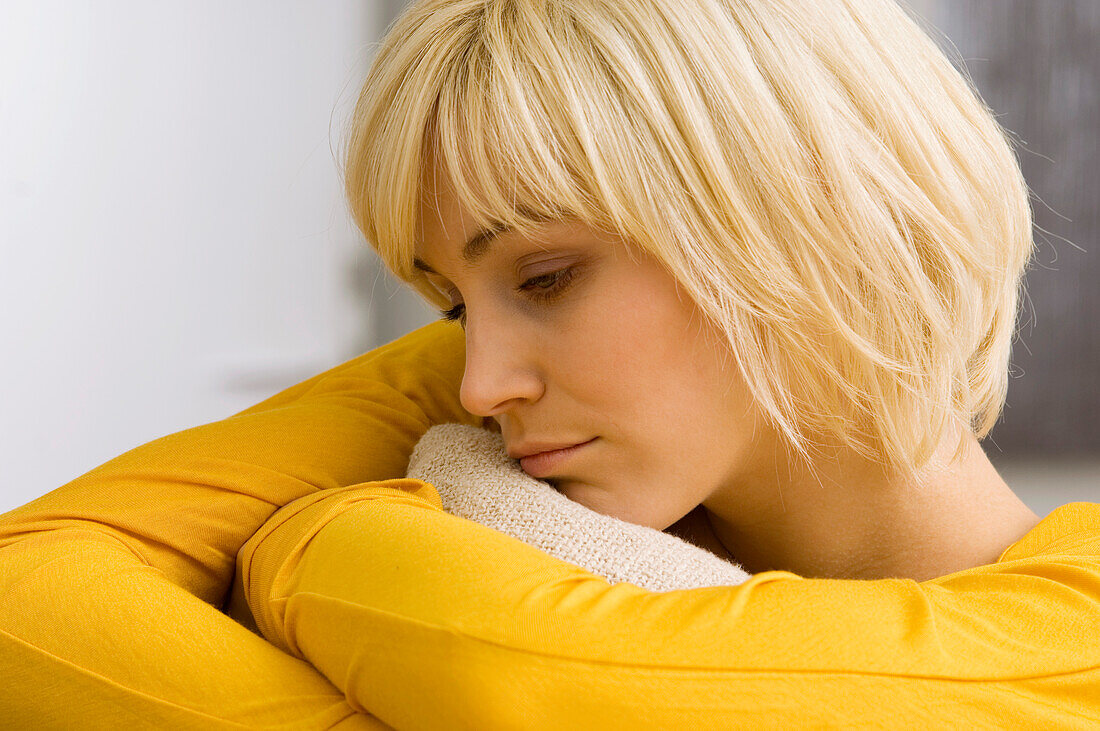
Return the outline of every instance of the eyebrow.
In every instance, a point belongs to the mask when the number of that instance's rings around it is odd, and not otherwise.
[[[492,240],[514,228],[502,223],[498,223],[476,233],[463,245],[462,258],[469,263],[475,263],[487,253]],[[418,257],[414,257],[413,264],[416,269],[433,274],[439,274],[425,262]]]
[[[514,229],[512,226],[499,222],[492,224],[487,228],[477,232],[467,240],[463,247],[461,258],[468,263],[474,264],[487,253],[493,240]],[[544,214],[538,213],[525,207],[520,207],[517,211],[529,220],[541,223],[549,223],[562,220],[562,215]],[[414,256],[413,263],[414,268],[429,273],[439,275],[436,271],[420,258]]]

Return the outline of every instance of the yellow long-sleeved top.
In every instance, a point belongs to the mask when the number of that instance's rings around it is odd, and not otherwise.
[[[444,512],[431,485],[399,478],[414,444],[432,423],[485,424],[462,410],[457,395],[463,360],[461,330],[438,323],[300,384],[238,415],[146,444],[0,519],[0,724],[18,728],[386,728],[686,728],[824,725],[905,726],[931,721],[963,726],[1090,727],[1100,722],[1100,504],[1076,503],[1055,510],[996,562],[926,582],[804,579],[786,572],[763,572],[742,585],[653,594],[628,584],[613,584],[495,531]],[[270,643],[248,630],[252,617]]]

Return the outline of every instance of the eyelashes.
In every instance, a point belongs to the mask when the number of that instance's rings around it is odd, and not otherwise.
[[[551,273],[533,277],[527,280],[516,289],[522,292],[526,292],[531,299],[538,302],[552,301],[568,287],[575,275],[575,267],[568,267]]]
[[[447,309],[441,310],[440,313],[442,319],[448,321],[459,321],[464,327],[465,323],[465,304],[459,304]]]
[[[537,304],[548,304],[558,298],[571,284],[576,274],[575,267],[568,267],[557,271],[529,278],[517,287],[517,292],[525,295],[528,299]],[[466,307],[464,303],[459,303],[448,309],[440,311],[441,318],[448,321],[457,321],[465,327],[466,322]]]

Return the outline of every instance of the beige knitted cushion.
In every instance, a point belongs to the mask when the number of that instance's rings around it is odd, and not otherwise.
[[[434,426],[418,442],[410,460],[407,476],[428,482],[438,490],[445,511],[512,536],[551,555],[603,577],[611,583],[627,582],[654,592],[701,587],[740,584],[750,576],[741,567],[681,539],[646,526],[637,525],[598,513],[568,499],[547,483],[524,474],[518,462],[508,457],[500,434],[458,423]]]

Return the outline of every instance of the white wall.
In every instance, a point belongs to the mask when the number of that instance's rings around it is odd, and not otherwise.
[[[3,0],[0,9],[0,394],[0,513],[30,500],[137,445],[181,429],[222,418],[361,351],[372,339],[365,286],[352,280],[373,268],[345,210],[335,153],[377,30],[372,3],[355,0],[140,1]]]

